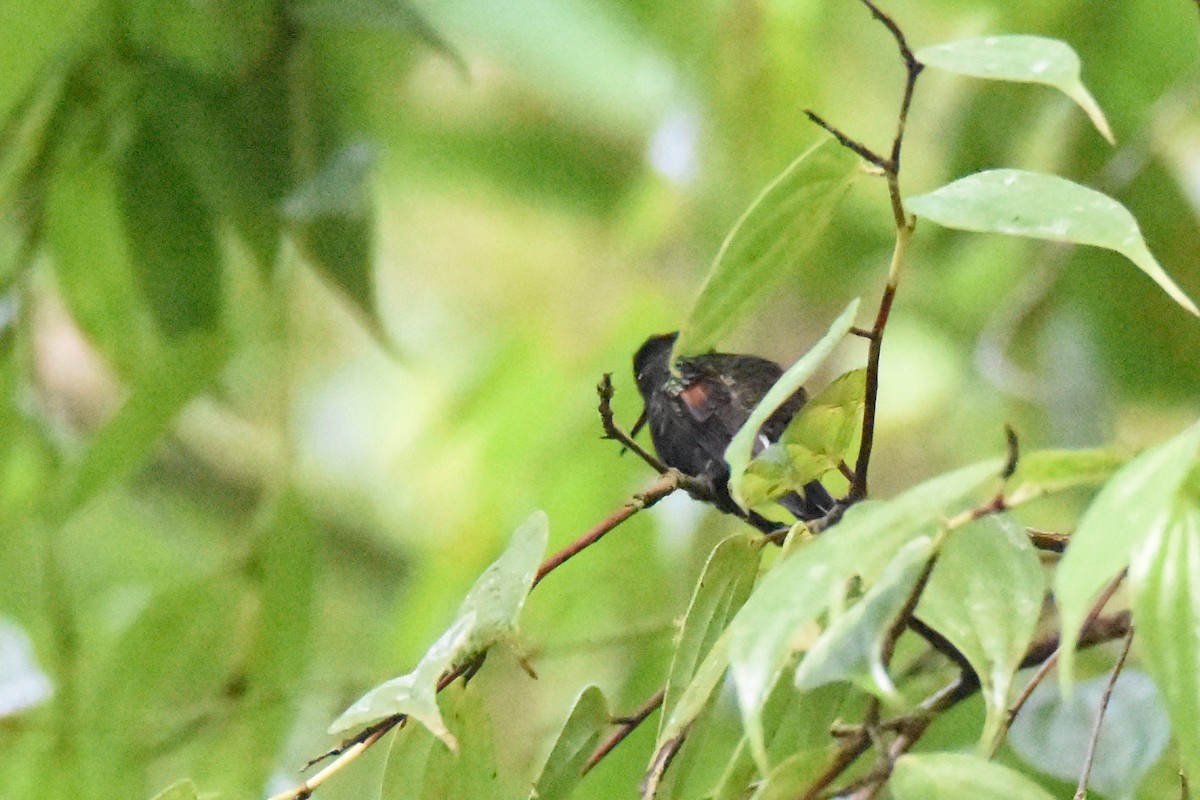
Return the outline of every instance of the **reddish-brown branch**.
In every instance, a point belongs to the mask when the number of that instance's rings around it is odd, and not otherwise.
[[[662,706],[665,695],[665,687],[660,689],[632,714],[628,716],[614,721],[618,726],[614,732],[597,746],[582,769],[582,774],[586,775],[594,767],[655,711]]]
[[[884,291],[870,339],[865,380],[864,412],[861,442],[857,459],[853,472],[855,479],[851,485],[848,497],[855,501],[866,498],[868,491],[867,475],[873,447],[879,380],[879,370],[883,333],[889,317],[897,287],[890,281]]]
[[[534,587],[551,572],[586,548],[594,544],[605,535],[638,512],[653,505],[679,487],[679,473],[672,470],[662,476],[646,491],[637,495],[629,502],[567,546],[545,560],[539,568],[532,583]]]

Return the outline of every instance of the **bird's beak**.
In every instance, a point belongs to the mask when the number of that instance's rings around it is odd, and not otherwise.
[[[646,411],[644,408],[641,414],[630,431],[630,438],[635,438],[647,421]],[[623,455],[627,448],[622,448],[620,452]]]

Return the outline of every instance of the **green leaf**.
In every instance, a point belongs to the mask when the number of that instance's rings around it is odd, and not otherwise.
[[[1045,584],[1041,564],[1026,535],[1024,528],[1008,516],[987,516],[950,535],[915,613],[920,619],[947,639],[965,657],[979,678],[987,715],[980,747],[987,753],[1001,731],[1014,676],[1034,634],[1043,603]]]
[[[184,779],[176,782],[152,798],[152,800],[199,800],[199,795],[195,784],[189,779]]]
[[[203,4],[183,0],[157,0],[153,2],[124,3],[121,9],[122,34],[129,39],[131,46],[157,58],[173,60],[179,66],[211,76],[240,75],[250,71],[264,59],[284,23],[276,17],[276,6],[268,0],[209,0]]]
[[[120,191],[125,235],[138,282],[161,331],[171,338],[217,328],[221,302],[222,280],[222,258],[216,242],[215,220],[192,180],[166,139],[146,126],[123,156]]]
[[[924,64],[958,74],[987,79],[1044,84],[1059,89],[1083,109],[1102,136],[1111,144],[1114,139],[1103,112],[1081,80],[1081,65],[1079,57],[1069,45],[1059,40],[1029,35],[1008,35],[961,40],[925,48],[916,53],[917,59]]]
[[[868,680],[882,694],[895,696],[896,690],[882,661],[882,645],[897,617],[908,601],[917,582],[933,554],[933,539],[921,537],[904,544],[871,588],[846,611],[835,616],[802,659],[795,673],[795,686],[806,691],[834,682]]]
[[[273,65],[256,70],[251,77],[236,81],[202,80],[194,73],[177,70],[157,70],[144,79],[138,107],[149,125],[166,140],[213,215],[233,226],[253,253],[264,272],[269,272],[278,256],[282,218],[280,211],[292,177],[291,128],[286,88],[287,72],[281,67]],[[178,125],[180,119],[189,119],[189,125]]]
[[[610,717],[604,695],[597,686],[588,686],[577,698],[570,713],[551,750],[529,796],[538,800],[567,800],[582,779],[582,769],[597,745],[605,727],[610,723]]]
[[[769,446],[750,462],[742,479],[742,493],[747,506],[754,507],[792,491],[802,490],[808,483],[837,468],[840,463],[847,460],[848,452],[860,430],[865,396],[865,370],[859,369],[841,375],[816,397],[809,400],[791,422],[778,441]]]
[[[462,76],[469,77],[469,68],[464,57],[437,29],[418,8],[405,0],[338,0],[334,3],[327,0],[310,0],[301,4],[294,13],[307,26],[332,26],[355,29],[377,30],[407,32],[415,36],[425,44],[455,65]]]
[[[1054,591],[1059,607],[1063,640],[1059,674],[1065,686],[1071,682],[1076,637],[1096,594],[1127,565],[1134,550],[1172,523],[1176,499],[1200,449],[1200,424],[1195,424],[1170,440],[1141,454],[1115,474],[1100,492],[1084,514],[1056,571]]]
[[[1161,756],[1170,738],[1171,726],[1153,683],[1146,674],[1127,668],[1118,676],[1107,704],[1088,783],[1089,787],[1109,797],[1132,797],[1142,778]],[[1012,724],[1007,741],[1022,760],[1045,774],[1074,783],[1082,772],[1102,698],[1110,677],[1106,674],[1081,683],[1065,697],[1055,682],[1043,682],[1035,689]]]
[[[460,654],[464,652],[475,621],[473,613],[457,619],[428,650],[413,671],[380,684],[358,699],[329,726],[328,733],[335,734],[361,729],[392,716],[403,714],[419,722],[451,749],[457,749],[458,743],[447,727],[437,704],[437,684],[441,676],[454,666]]]
[[[784,760],[769,773],[750,796],[750,800],[792,800],[798,797],[803,797],[815,778],[828,763],[829,759],[825,750],[819,749],[795,753]]]
[[[92,153],[83,153],[64,157],[55,164],[47,185],[45,234],[53,260],[56,282],[74,320],[123,377],[139,374],[158,346],[153,320],[138,287],[119,202],[117,173],[107,159]]]
[[[747,420],[732,439],[726,450],[725,457],[730,467],[730,478],[729,485],[731,494],[744,508],[748,505],[742,494],[744,475],[751,458],[754,442],[762,426],[775,410],[792,396],[814,372],[853,326],[860,300],[856,298],[851,302],[819,341],[787,370],[755,408]]]
[[[219,577],[168,589],[153,596],[121,636],[100,673],[104,679],[91,687],[96,694],[89,705],[106,760],[103,768],[126,781],[125,772],[144,758],[144,751],[178,735],[188,716],[219,701],[235,671],[243,644],[235,634],[238,630],[240,592],[237,585]],[[96,785],[107,786],[109,781],[99,779]]]
[[[721,541],[710,555],[692,598],[676,645],[665,693],[660,727],[659,746],[666,740],[662,734],[670,729],[669,739],[694,718],[694,714],[676,716],[675,712],[686,689],[732,617],[745,602],[756,579],[762,545],[762,537],[744,533],[732,536]],[[689,710],[698,713],[700,709],[694,708]]]
[[[475,619],[467,645],[471,654],[481,653],[493,644],[506,639],[515,633],[520,614],[532,586],[533,580],[547,547],[549,531],[548,517],[543,511],[537,511],[518,527],[505,551],[476,581],[459,608],[459,616],[474,615]]]
[[[207,388],[225,363],[228,348],[225,340],[204,335],[196,335],[168,345],[160,361],[142,367],[142,373],[129,388],[129,396],[114,417],[89,440],[81,460],[67,471],[55,506],[49,510],[51,519],[62,522],[100,491],[124,479],[144,462],[186,403]]]
[[[803,153],[761,192],[727,235],[675,345],[672,359],[708,351],[749,313],[777,281],[802,264],[820,238],[844,192],[849,188],[859,163],[857,156],[827,137]]]
[[[1122,254],[1149,276],[1175,301],[1192,314],[1200,316],[1200,309],[1174,282],[1152,255],[1132,214],[1117,201],[1101,193],[1059,177],[1012,169],[999,169],[977,173],[955,181],[928,194],[908,199],[905,204],[914,214],[947,227],[970,231],[998,233],[1101,247]]]
[[[1134,621],[1139,645],[1146,653],[1145,663],[1158,685],[1184,764],[1184,771],[1190,775],[1200,775],[1200,633],[1200,541],[1200,510],[1190,499],[1176,503],[1168,519],[1160,523],[1134,556],[1129,577],[1133,598]],[[1124,728],[1113,728],[1124,736]]]
[[[380,800],[467,800],[475,798],[505,797],[509,794],[501,790],[495,754],[492,724],[483,705],[480,691],[475,685],[465,686],[456,684],[444,692],[448,717],[462,746],[455,751],[433,746],[433,740],[427,731],[410,726],[398,732],[389,754],[379,792]]]
[[[848,714],[847,704],[858,708],[859,699],[848,684],[832,684],[812,692],[800,693],[790,681],[780,681],[776,686],[763,712],[763,726],[770,764],[777,765],[763,777],[766,781],[761,790],[783,792],[787,786],[805,786],[835,757],[835,747],[830,745],[829,732],[834,724]],[[748,737],[742,736],[716,785],[704,796],[717,800],[741,800],[758,772],[748,744]],[[790,796],[799,796],[803,794],[798,788]]]
[[[849,509],[837,527],[837,536],[820,536],[778,563],[758,585],[728,628],[731,671],[743,720],[756,759],[765,773],[765,751],[761,727],[761,711],[773,684],[792,655],[797,633],[825,612],[836,596],[843,594],[850,579],[858,575],[869,588],[906,543],[923,536],[932,536],[940,529],[945,516],[959,509],[961,502],[1001,468],[996,460],[964,468],[924,482],[890,501],[861,503]]]
[[[1053,796],[1032,780],[1011,768],[970,755],[947,753],[932,753],[917,755],[906,755],[897,760],[889,785],[896,800],[1018,800],[1053,800]]]
[[[332,723],[328,732],[335,734],[364,727],[398,714],[405,714],[420,722],[452,749],[458,746],[438,710],[436,687],[442,673],[512,636],[548,541],[548,517],[538,510],[518,528],[506,550],[477,580],[460,606],[456,620],[426,653],[413,671],[377,686],[355,702]]]
[[[1022,455],[1016,471],[1009,481],[1006,491],[1006,502],[1012,506],[1046,495],[1078,488],[1088,488],[1100,486],[1112,477],[1118,469],[1128,462],[1129,455],[1106,447],[1083,450],[1044,450]]]
[[[0,120],[7,119],[14,107],[24,99],[54,60],[60,58],[69,63],[74,58],[73,47],[90,32],[87,23],[98,4],[97,0],[64,0],[32,7],[20,0],[4,0],[0,7],[0,18],[5,21],[0,27],[0,73],[6,77],[0,83]]]

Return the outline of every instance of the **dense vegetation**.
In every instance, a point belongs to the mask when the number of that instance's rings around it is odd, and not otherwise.
[[[1196,582],[1199,334],[1190,298],[1200,294],[1195,153],[1200,138],[1196,8],[1191,4],[963,0],[736,2],[696,7],[630,0],[164,2],[56,0],[27,9],[9,1],[0,31],[0,325],[4,403],[0,425],[0,795],[6,798],[153,797],[304,795],[304,761],[355,740],[317,797],[543,797],[744,797],[851,796],[1044,798],[1072,792],[1092,748],[1091,790],[1109,798],[1183,796],[1200,763]],[[729,448],[735,498],[752,507],[818,476],[851,507],[776,547],[735,517],[710,511],[617,442],[640,413],[630,357],[649,334],[683,327],[677,353],[757,352],[791,365],[777,401],[803,382],[815,398],[777,448],[752,461],[748,437]],[[1036,674],[1063,638],[1056,670]]]

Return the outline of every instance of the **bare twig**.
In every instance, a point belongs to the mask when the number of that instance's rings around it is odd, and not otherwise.
[[[935,718],[979,690],[979,683],[972,671],[964,671],[952,682],[924,701],[912,712],[870,725],[841,726],[830,732],[842,742],[826,769],[814,779],[801,796],[805,800],[815,800],[826,797],[851,797],[862,800],[876,796],[888,779],[895,760],[912,748]],[[866,776],[847,786],[832,791],[828,788],[855,763],[872,746],[871,732],[872,728],[877,731],[896,732],[896,736],[876,766]],[[1078,641],[1079,648],[1084,649],[1125,636],[1130,628],[1130,614],[1126,611],[1106,617],[1095,617],[1085,624]],[[1054,656],[1058,647],[1058,635],[1052,635],[1031,645],[1021,662],[1021,668],[1037,665]]]
[[[614,391],[610,373],[605,373],[596,387],[599,398],[599,412],[604,432],[603,438],[619,442],[626,449],[633,452],[654,469],[661,474],[667,473],[670,469],[656,457],[644,448],[631,436],[622,430],[617,424],[611,407],[611,403]]]
[[[1087,795],[1087,785],[1099,739],[1105,714],[1117,679],[1122,669],[1129,652],[1135,628],[1130,627],[1124,638],[1122,649],[1107,682],[1098,706],[1093,729],[1083,767],[1073,800],[1084,800]]]
[[[895,21],[870,0],[861,0],[876,20],[883,24],[895,40],[906,70],[905,85],[889,155],[885,157],[848,135],[811,110],[804,111],[810,120],[831,134],[842,145],[881,170],[886,179],[897,233],[896,242],[888,277],[873,327],[869,330],[855,329],[854,334],[869,339],[869,346],[861,442],[848,497],[851,503],[860,500],[868,495],[868,471],[873,444],[879,381],[879,366],[883,334],[888,320],[915,222],[905,212],[899,184],[899,175],[904,136],[917,78],[923,69]]]
[[[662,476],[646,491],[634,496],[631,500],[569,545],[545,560],[539,568],[533,582],[534,587],[551,572],[556,569],[572,557],[593,544],[609,532],[638,512],[653,505],[677,489],[680,484],[681,474],[674,470],[670,470]]]
[[[1058,662],[1061,650],[1061,635],[1055,634],[1044,642],[1036,643],[1029,649],[1020,666],[1024,668],[1038,663],[1040,667],[1024,688],[1007,712],[1001,732],[993,744],[992,753],[996,752],[1020,710],[1035,690]],[[1124,579],[1126,573],[1122,570],[1105,588],[1097,598],[1083,624],[1079,638],[1079,646],[1084,647],[1116,637],[1100,638],[1093,642],[1088,642],[1088,637],[1096,638],[1099,631],[1096,630],[1102,611]],[[1124,627],[1117,636],[1126,635],[1131,628],[1128,621],[1130,616],[1126,613],[1112,618],[1124,623]],[[1042,657],[1038,660],[1030,663],[1030,658]]]
[[[665,686],[654,693],[641,707],[627,717],[614,720],[618,727],[613,733],[597,746],[582,769],[582,774],[586,775],[594,767],[655,711],[662,706],[665,695]]]

